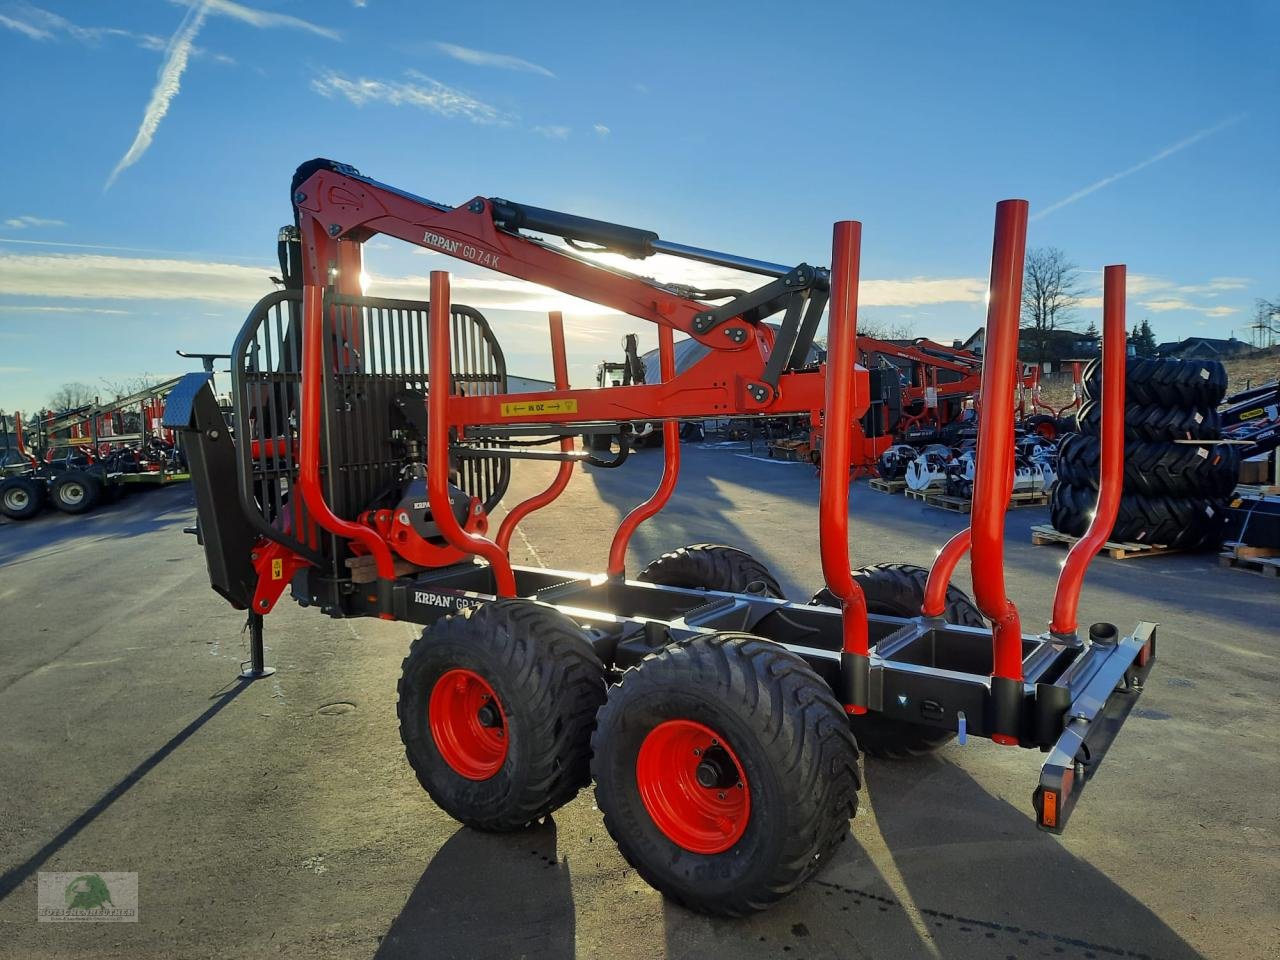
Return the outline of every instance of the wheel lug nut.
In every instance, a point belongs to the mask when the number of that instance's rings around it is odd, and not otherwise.
[[[718,799],[723,800],[725,799],[725,794],[723,791],[719,791],[721,792],[718,792]]]
[[[702,752],[700,748],[694,748],[693,751],[693,755],[696,756],[701,756]]]

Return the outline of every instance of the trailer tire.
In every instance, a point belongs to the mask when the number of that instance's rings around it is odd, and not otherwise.
[[[604,667],[584,633],[572,619],[550,606],[529,600],[497,600],[439,620],[415,641],[402,665],[397,713],[407,759],[422,786],[441,809],[465,825],[485,831],[505,832],[521,829],[570,801],[589,782],[590,738],[597,711],[605,700]]]
[[[781,587],[764,564],[743,550],[725,545],[700,543],[687,546],[669,552],[650,562],[635,578],[639,581],[668,586],[713,590],[736,593],[755,593],[772,598],[783,598]]]
[[[59,475],[50,485],[50,500],[53,506],[66,514],[82,514],[92,509],[102,498],[102,484],[99,479],[83,471],[73,470]]]
[[[933,752],[955,737],[953,732],[922,724],[887,718],[876,712],[849,716],[850,725],[863,752],[879,759],[909,759]],[[917,617],[921,613],[929,571],[923,567],[907,564],[883,563],[853,571],[854,580],[863,588],[869,614],[908,618]],[[944,618],[948,623],[965,626],[984,627],[986,622],[981,613],[965,593],[954,585],[948,585]],[[839,603],[828,587],[824,588],[811,599],[810,604],[839,607]]]
[[[1197,445],[1131,441],[1125,444],[1123,487],[1125,492],[1153,496],[1186,496],[1225,497],[1230,495],[1239,481],[1240,455],[1237,447],[1230,444]],[[1099,484],[1101,447],[1098,438],[1081,434],[1065,437],[1059,447],[1059,475],[1064,482],[1076,486],[1097,489]]]
[[[897,617],[914,617],[920,614],[929,572],[926,568],[910,564],[894,563],[880,563],[851,571],[853,578],[863,589],[869,613]],[[985,626],[985,619],[966,593],[953,585],[948,585],[945,618],[948,623],[966,626]],[[828,587],[824,587],[811,598],[810,605],[839,607],[839,601]]]
[[[1108,539],[1117,542],[1129,542],[1187,549],[1214,547],[1220,544],[1227,515],[1223,499],[1124,494],[1121,498],[1117,516]],[[1096,489],[1060,482],[1055,487],[1050,499],[1050,517],[1054,530],[1080,538],[1087,530],[1099,495]]]
[[[601,710],[592,743],[596,801],[608,830],[628,863],[654,888],[682,906],[710,915],[739,916],[762,910],[801,885],[824,865],[848,833],[860,786],[857,745],[833,692],[801,658],[770,641],[747,634],[722,632],[663,647],[627,671]]]
[[[30,477],[15,476],[0,481],[0,514],[12,520],[19,521],[31,519],[41,510],[45,500],[45,488],[43,483]]]
[[[1175,408],[1199,407],[1208,408],[1216,407],[1223,400],[1228,384],[1227,371],[1221,361],[1192,359],[1128,357],[1126,367],[1126,399],[1139,404]],[[1099,399],[1101,384],[1100,360],[1095,358],[1087,364],[1082,375],[1084,394],[1087,399]]]

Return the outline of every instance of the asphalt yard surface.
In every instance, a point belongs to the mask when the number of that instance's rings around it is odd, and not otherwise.
[[[334,621],[284,600],[267,621],[268,659],[280,672],[250,685],[235,680],[247,650],[242,618],[208,589],[201,553],[182,529],[194,516],[189,488],[180,487],[134,495],[82,519],[49,514],[29,523],[0,525],[0,922],[0,957],[700,958],[1273,958],[1280,942],[1280,859],[1275,798],[1280,795],[1277,688],[1280,596],[1273,581],[1218,567],[1212,555],[1096,561],[1086,582],[1081,621],[1160,621],[1158,659],[1147,690],[1061,839],[1035,830],[1029,803],[1041,755],[976,741],[907,763],[866,762],[861,805],[841,852],[815,880],[767,913],[741,921],[710,920],[666,903],[628,868],[605,832],[589,791],[525,834],[494,836],[462,829],[431,804],[405,762],[394,718],[396,678],[414,628],[372,620]],[[636,534],[629,570],[678,545],[709,540],[744,547],[767,563],[792,598],[805,599],[821,584],[816,534],[816,480],[810,467],[750,459],[743,447],[685,447],[683,476],[671,508]],[[656,482],[661,456],[643,451],[619,471],[578,471],[561,502],[527,519],[512,546],[517,562],[600,571],[613,526]],[[893,560],[925,564],[965,518],[858,486],[852,497],[854,562]],[[37,923],[39,871],[136,871],[139,885],[138,923]],[[1029,545],[1029,526],[1047,520],[1044,507],[1010,513],[1007,577],[1029,631],[1045,624],[1063,548]],[[546,485],[551,467],[518,465],[507,504]]]

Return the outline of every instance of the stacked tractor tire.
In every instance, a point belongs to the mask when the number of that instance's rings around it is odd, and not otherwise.
[[[1222,443],[1218,408],[1227,386],[1226,369],[1217,361],[1127,358],[1123,496],[1109,540],[1189,549],[1217,547],[1221,539],[1226,501],[1236,485],[1241,461],[1236,447]],[[1078,433],[1065,437],[1059,447],[1059,475],[1050,504],[1052,526],[1060,532],[1079,537],[1086,532],[1096,506],[1100,473],[1101,373],[1097,359],[1084,370],[1084,401],[1077,415]]]

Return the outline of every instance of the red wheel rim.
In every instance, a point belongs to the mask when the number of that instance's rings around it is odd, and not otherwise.
[[[700,854],[719,854],[731,848],[744,834],[750,817],[750,789],[741,764],[731,747],[713,729],[689,720],[672,720],[663,722],[648,733],[639,750],[636,769],[637,785],[641,800],[654,823],[667,838],[685,850]]]
[[[501,704],[489,684],[478,673],[459,668],[447,671],[436,682],[429,697],[428,718],[430,731],[437,748],[447,764],[460,775],[470,780],[483,781],[495,775],[505,762],[508,750],[506,715]]]
[[[1051,440],[1055,438],[1057,434],[1057,429],[1056,424],[1045,422],[1041,422],[1036,425],[1035,432],[1043,438]]]

